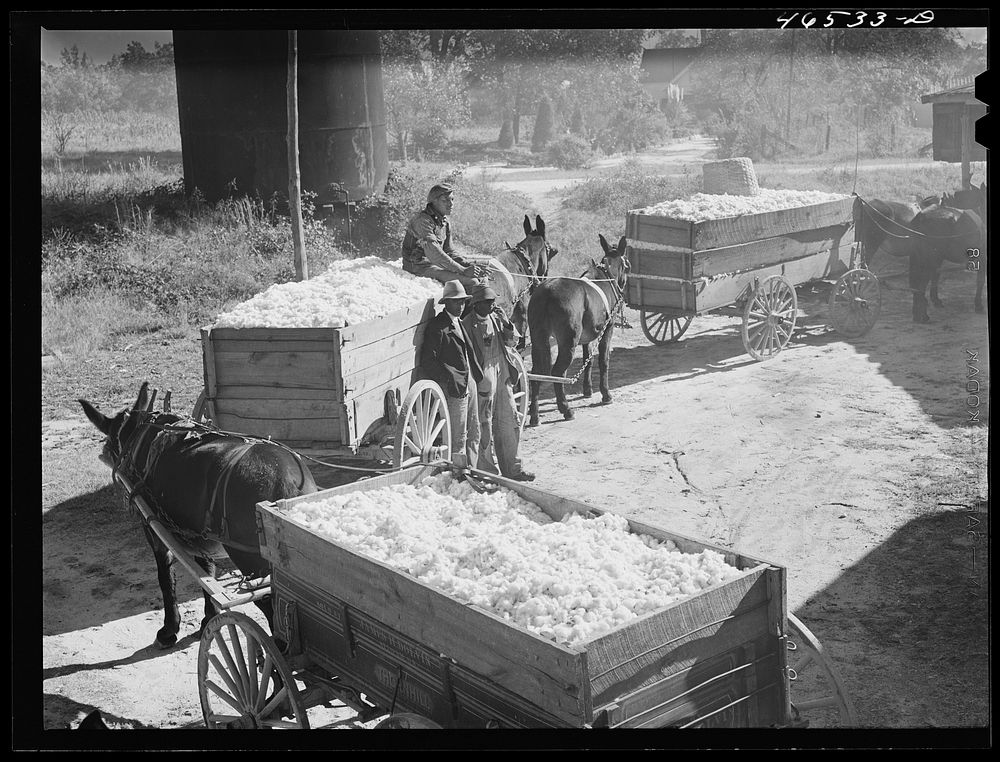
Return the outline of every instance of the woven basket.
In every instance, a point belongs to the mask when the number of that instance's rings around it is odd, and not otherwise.
[[[759,187],[752,160],[746,157],[738,157],[729,159],[705,163],[703,167],[703,189],[706,194],[752,195],[758,195]]]

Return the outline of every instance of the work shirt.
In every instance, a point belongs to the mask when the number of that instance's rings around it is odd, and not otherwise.
[[[425,209],[418,213],[410,220],[402,242],[401,253],[404,268],[422,265],[434,265],[447,270],[458,272],[468,266],[467,262],[456,253],[453,245],[449,220],[428,205]]]

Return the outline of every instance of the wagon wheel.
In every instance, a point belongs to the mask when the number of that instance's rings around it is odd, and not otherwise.
[[[693,319],[694,315],[676,315],[666,312],[648,312],[642,308],[640,312],[641,326],[644,334],[650,342],[659,345],[666,345],[678,341],[690,325]]]
[[[519,372],[518,377],[512,385],[512,393],[515,405],[516,420],[521,435],[526,424],[529,399],[528,391],[529,387],[526,368],[520,354],[515,351],[508,351],[508,355]]]
[[[200,698],[205,724],[209,729],[309,728],[308,718],[291,671],[274,642],[258,624],[245,615],[235,612],[224,612],[211,619],[202,634],[198,658],[198,674]]]
[[[429,462],[433,459],[432,449],[436,444],[445,447],[450,458],[452,448],[451,424],[445,396],[439,385],[432,380],[420,380],[410,388],[402,403],[395,429],[393,449],[393,463],[395,468],[401,468],[423,462]]]
[[[797,298],[795,290],[786,278],[776,275],[767,278],[756,287],[753,293],[747,300],[743,311],[742,338],[745,349],[755,360],[765,360],[779,353],[790,340],[796,322]]]
[[[858,268],[849,271],[839,278],[830,294],[829,305],[832,325],[837,332],[849,338],[855,338],[865,335],[873,327],[880,313],[881,303],[880,285],[876,276],[866,269]]]
[[[442,726],[421,715],[413,713],[399,713],[390,716],[376,724],[373,729],[441,729]]]
[[[793,717],[795,721],[808,720],[809,726],[833,726],[852,727],[858,725],[857,714],[837,671],[820,642],[803,623],[792,614],[788,613],[788,638],[785,642],[789,652],[788,667]]]

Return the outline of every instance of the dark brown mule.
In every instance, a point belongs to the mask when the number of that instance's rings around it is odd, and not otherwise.
[[[942,199],[942,205],[956,209],[973,211],[982,223],[986,221],[987,193],[986,183],[979,185],[957,191],[953,194],[945,194]],[[986,278],[986,253],[985,248],[981,248],[977,257],[967,257],[967,268],[977,271],[977,286],[974,304],[977,312],[981,313],[985,311],[985,307],[982,296]],[[937,305],[937,279],[932,280],[931,298]],[[986,244],[986,237],[984,232],[982,243]]]
[[[528,306],[528,320],[532,346],[532,374],[564,377],[577,345],[583,345],[583,357],[586,367],[583,373],[583,396],[592,396],[590,358],[590,343],[599,338],[598,355],[602,401],[606,404],[612,401],[608,386],[608,375],[615,308],[625,297],[630,266],[626,254],[626,238],[622,236],[616,248],[611,248],[602,234],[598,236],[605,254],[599,264],[594,262],[579,279],[557,277],[548,279],[534,291]],[[538,424],[538,395],[541,382],[532,380],[531,384],[529,426]],[[564,383],[554,383],[557,405],[566,420],[574,415],[565,398]],[[554,336],[558,350],[556,362],[552,363],[550,341]]]
[[[558,250],[548,244],[546,237],[545,224],[542,218],[536,214],[534,230],[528,216],[525,214],[523,225],[525,236],[515,247],[504,241],[505,251],[496,257],[512,276],[514,293],[509,295],[504,292],[505,286],[497,287],[502,279],[496,278],[493,286],[498,293],[497,303],[502,306],[507,304],[512,307],[508,314],[521,336],[518,349],[523,349],[526,342],[527,308],[531,294],[548,274],[550,261],[558,254]]]
[[[986,256],[985,247],[985,230],[982,220],[976,211],[957,209],[942,205],[936,205],[923,210],[912,220],[911,225],[916,234],[914,250],[910,257],[909,283],[913,294],[913,321],[924,323],[930,322],[925,293],[930,284],[930,300],[937,307],[943,306],[938,296],[938,285],[941,264],[946,260],[960,264],[966,268],[977,270],[977,286],[975,305],[977,312],[983,312],[982,292],[985,279]]]
[[[853,216],[855,224],[855,238],[860,243],[862,260],[870,268],[876,253],[885,245],[883,250],[893,256],[908,257],[914,248],[913,232],[910,224],[915,216],[920,212],[920,207],[915,204],[877,199],[866,200],[856,196],[853,207]]]
[[[100,460],[123,474],[208,574],[215,575],[215,559],[228,556],[245,575],[256,577],[268,574],[269,566],[259,553],[255,514],[255,503],[287,498],[318,491],[312,476],[297,454],[281,446],[263,440],[215,431],[174,414],[152,412],[147,383],[142,384],[135,404],[112,417],[106,416],[85,400],[79,400],[88,419],[107,437]],[[146,523],[144,532],[154,554],[164,605],[164,622],[155,639],[162,649],[175,644],[181,621],[176,598],[175,557]],[[206,593],[202,629],[218,611]],[[271,605],[268,599],[257,603],[271,624]]]

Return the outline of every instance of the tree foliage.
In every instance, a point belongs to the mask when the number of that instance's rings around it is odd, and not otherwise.
[[[461,69],[457,66],[425,61],[414,63],[384,60],[382,66],[383,92],[386,110],[388,136],[395,143],[403,160],[408,160],[411,147],[420,150],[437,148],[445,129],[467,123],[469,112]],[[414,143],[417,137],[422,138],[422,143]]]

